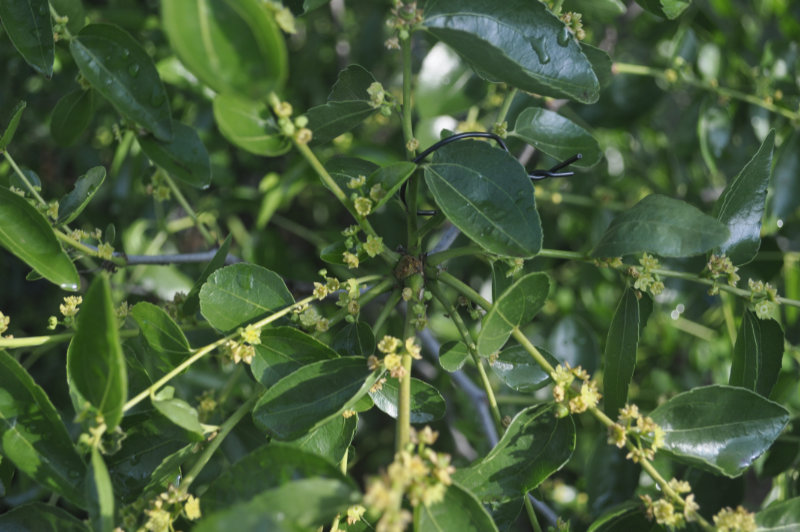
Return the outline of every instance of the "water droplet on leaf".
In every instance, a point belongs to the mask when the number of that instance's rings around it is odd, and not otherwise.
[[[128,69],[128,74],[129,72],[130,76],[135,77],[138,75],[140,68],[141,67],[137,64],[131,64]]]
[[[536,54],[538,59],[541,64],[546,64],[550,62],[550,58],[544,47],[544,42],[541,40],[530,40],[529,43]]]
[[[571,32],[565,25],[561,30],[557,38],[558,44],[565,47],[568,43],[571,36]]]

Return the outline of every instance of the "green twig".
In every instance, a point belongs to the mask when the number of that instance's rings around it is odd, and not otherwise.
[[[209,245],[217,244],[214,238],[199,219],[197,214],[188,202],[170,175],[166,171],[160,170],[161,176],[167,184],[178,202],[187,214],[193,221],[195,226]]]
[[[542,532],[541,527],[535,514],[535,511],[529,497],[526,493],[523,497],[526,510],[529,520],[534,532]]]
[[[438,270],[436,267],[426,266],[426,276],[430,279],[438,279],[449,286],[455,289],[474,303],[487,311],[491,308],[492,304],[484,298],[476,291],[462,281],[447,272]]]
[[[9,163],[16,174],[31,194],[43,207],[47,207],[47,203],[30,182],[27,177],[17,164],[7,149],[3,151],[3,155]]]
[[[502,105],[498,112],[498,115],[496,120],[496,124],[501,125],[505,120],[508,112],[512,103],[518,92],[518,89],[512,88],[505,97]]]

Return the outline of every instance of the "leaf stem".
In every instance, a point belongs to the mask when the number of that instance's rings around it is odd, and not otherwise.
[[[42,206],[47,207],[47,203],[30,182],[27,177],[22,171],[13,158],[7,149],[2,151],[4,156],[27,189]]]
[[[505,98],[497,116],[496,123],[498,125],[502,124],[505,120],[508,112],[512,103],[518,92],[518,89],[512,88],[505,97]]]
[[[432,266],[436,266],[448,260],[463,256],[472,256],[485,253],[484,252],[483,248],[475,244],[470,244],[468,245],[454,248],[450,248],[440,252],[429,255],[426,259],[426,263]]]
[[[529,521],[534,531],[535,532],[542,532],[542,530],[535,513],[534,509],[530,500],[529,496],[527,494],[523,497],[525,506]]]
[[[193,221],[195,226],[204,238],[207,244],[212,245],[216,244],[215,238],[211,235],[203,224],[199,219],[197,214],[188,202],[173,179],[167,171],[159,170],[163,179],[167,183],[175,198],[180,205]]]
[[[435,267],[426,266],[426,276],[430,279],[437,279],[441,281],[459,292],[486,311],[490,310],[492,304],[484,298],[476,291],[462,281],[447,272],[442,271]]]
[[[401,295],[402,293],[399,287],[394,289],[385,303],[377,317],[373,323],[373,330],[376,338],[381,337],[381,330],[384,324],[401,299]]]

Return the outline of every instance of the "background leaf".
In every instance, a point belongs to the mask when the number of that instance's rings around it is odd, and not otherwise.
[[[358,415],[354,415],[347,418],[343,416],[336,416],[297,439],[286,442],[300,449],[322,457],[338,467],[351,444],[355,435],[358,423]]]
[[[436,388],[426,382],[411,377],[410,418],[410,423],[429,423],[440,419],[445,415],[446,407],[444,399]],[[396,379],[391,378],[386,381],[378,391],[369,393],[376,407],[396,420],[398,411],[399,383]]]
[[[151,397],[151,401],[155,409],[171,422],[188,431],[202,436],[205,432],[199,421],[197,410],[186,402],[178,398],[174,398],[174,389],[170,386],[166,386]]]
[[[199,293],[201,312],[211,325],[222,331],[229,331],[254,319],[293,303],[293,299],[280,276],[265,268],[251,264],[240,263],[222,268],[211,274]]]
[[[200,276],[195,282],[184,301],[180,312],[185,316],[194,316],[199,309],[199,293],[202,286],[213,272],[224,266],[230,249],[231,236],[229,234],[220,245],[216,253],[203,270]]]
[[[79,283],[78,273],[73,263],[61,247],[49,223],[40,212],[28,203],[25,199],[3,187],[0,187],[0,244],[32,268],[44,278],[66,290],[77,290]]]
[[[490,361],[490,366],[494,373],[508,386],[516,391],[523,393],[531,393],[547,385],[550,381],[550,376],[534,360],[524,347],[519,345],[513,345],[500,352],[496,359]],[[560,362],[544,349],[539,348],[540,353],[555,367]]]
[[[86,478],[86,484],[89,518],[93,532],[112,532],[114,528],[114,501],[113,488],[108,471],[102,456],[96,447],[92,447],[91,459]]]
[[[791,530],[800,525],[800,497],[796,497],[784,501],[776,502],[756,514],[757,532],[763,532],[772,531]]]
[[[87,128],[94,115],[94,99],[92,90],[77,89],[65,95],[57,102],[52,114],[50,124],[50,133],[54,140],[62,146],[71,146]]]
[[[455,482],[447,487],[442,501],[430,505],[420,504],[414,509],[414,530],[418,532],[438,532],[448,530],[457,530],[463,532],[489,532],[498,530],[491,517],[478,500],[470,493]]]
[[[86,466],[75,450],[62,420],[42,388],[38,386],[18,362],[4,351],[0,351],[0,416],[0,443],[4,460],[9,459],[20,470],[40,484],[52,490],[79,507],[85,507],[83,491],[81,487]],[[20,515],[25,516],[30,514],[20,510]],[[0,517],[0,523],[6,518],[9,514]]]
[[[664,450],[678,459],[714,473],[734,477],[739,475],[776,440],[789,420],[789,414],[782,406],[746,389],[727,386],[714,385],[698,388],[676,395],[650,413],[653,419],[666,433]]]
[[[0,20],[3,24],[5,30],[15,47],[29,65],[49,79],[52,75],[54,59],[54,41],[48,0],[12,0],[0,2]]]
[[[772,193],[770,199],[770,211],[771,215],[779,219],[786,218],[800,206],[800,182],[795,178],[800,172],[800,131],[796,130],[785,139],[777,155],[772,178]]]
[[[313,107],[306,112],[309,122],[308,126],[313,132],[312,143],[317,144],[327,143],[338,136],[354,128],[378,109],[370,105],[370,97],[367,90],[372,83],[376,81],[372,74],[359,65],[350,65],[339,73],[338,78],[331,91],[327,103],[319,106]]]
[[[603,386],[603,408],[605,413],[613,419],[617,417],[619,409],[625,406],[628,396],[628,388],[631,382],[635,368],[640,328],[639,303],[634,290],[628,286],[624,292],[615,311],[608,334],[605,346],[604,357]]]
[[[63,532],[90,532],[84,523],[58,507],[40,502],[31,502],[12,509],[0,515],[0,528],[11,531]]]
[[[308,364],[330,359],[339,358],[339,354],[331,348],[309,335],[293,327],[278,327],[271,329],[263,329],[261,335],[261,344],[255,346],[256,354],[251,363],[251,368],[254,378],[266,387],[270,387],[281,379]]]
[[[150,136],[139,137],[138,141],[145,154],[156,164],[165,170],[171,175],[184,183],[199,188],[207,188],[211,181],[211,172],[209,156],[203,143],[194,128],[173,120],[172,128],[174,135],[170,141],[162,141]]]
[[[588,168],[595,165],[602,159],[603,155],[599,145],[593,136],[582,127],[563,116],[543,108],[533,107],[526,109],[520,113],[515,122],[514,130],[508,134],[523,140],[558,160],[566,160],[579,152],[583,158],[575,162],[571,166]]]
[[[287,152],[291,147],[291,140],[282,135],[277,127],[271,114],[265,103],[230,94],[219,94],[214,98],[213,107],[215,121],[222,135],[230,142],[236,146],[256,155],[271,156],[277,156]]]
[[[27,105],[26,101],[19,101],[12,109],[10,114],[9,121],[3,132],[0,136],[0,151],[5,150],[10,143],[14,136],[18,127],[23,112]]]
[[[66,224],[70,223],[80,215],[95,195],[104,181],[106,176],[106,169],[100,165],[89,169],[83,176],[78,178],[72,190],[63,197],[59,202],[58,218],[57,223],[62,224]]]
[[[179,364],[189,354],[190,346],[182,330],[166,312],[158,306],[143,301],[134,305],[129,314],[133,317],[150,347],[161,353],[165,353],[175,366]]]
[[[469,352],[466,345],[462,342],[452,341],[441,345],[438,359],[442,368],[449,372],[454,372],[460,370],[469,357]]]
[[[533,187],[524,169],[513,156],[484,142],[467,140],[453,143],[444,146],[435,153],[433,162],[425,165],[425,181],[440,208],[450,221],[488,252],[503,256],[531,257],[540,251],[542,240],[542,230],[533,195]]]
[[[558,321],[552,331],[548,339],[548,344],[554,356],[560,361],[569,363],[573,367],[580,366],[591,374],[599,367],[600,351],[596,336],[591,327],[578,315],[568,315]]]
[[[691,4],[691,0],[636,0],[637,3],[653,14],[661,16],[670,19],[675,19]]]
[[[776,382],[781,368],[784,349],[784,333],[779,323],[773,319],[761,320],[753,312],[748,310],[744,314],[734,347],[732,361],[729,384],[735,386],[740,386],[756,392],[764,397],[768,397]]]
[[[728,239],[729,231],[723,224],[682,201],[655,194],[646,197],[629,209],[618,215],[614,219],[592,252],[594,257],[613,257],[645,252],[653,253],[665,257],[686,257],[700,254],[720,245]]]

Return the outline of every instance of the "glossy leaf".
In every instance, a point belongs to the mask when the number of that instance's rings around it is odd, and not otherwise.
[[[679,460],[717,474],[736,477],[749,467],[753,461],[771,446],[788,422],[789,414],[782,406],[746,389],[728,386],[714,385],[697,388],[677,395],[661,405],[650,414],[653,420],[665,430],[665,451]]]
[[[581,50],[590,62],[597,78],[601,88],[604,88],[610,84],[613,78],[612,65],[612,61],[608,53],[601,49],[583,42],[580,42]],[[590,0],[589,6],[598,6],[602,4],[603,0]],[[608,0],[609,3],[614,3],[623,7],[623,11],[627,8],[618,0]]]
[[[104,273],[96,277],[83,297],[83,301],[78,316],[76,330],[67,350],[67,373],[71,391],[87,402],[102,415],[105,423],[110,431],[117,427],[122,417],[122,409],[127,397],[127,378],[125,361],[120,343],[116,312],[112,301],[109,279]]]
[[[0,20],[13,45],[31,67],[48,78],[52,77],[55,53],[53,31],[48,0],[10,0],[0,2]]]
[[[297,448],[289,444],[277,442],[271,442],[250,452],[228,468],[212,482],[201,498],[201,507],[205,513],[213,513],[253,499],[268,490],[277,488],[293,479],[307,479],[314,478],[332,480],[347,481],[337,466],[312,453]]]
[[[591,134],[582,127],[563,116],[543,108],[532,107],[524,110],[518,115],[514,128],[510,135],[521,139],[527,143],[558,160],[565,160],[579,153],[583,157],[571,165],[588,168],[598,163],[602,158],[603,154],[598,143]]]
[[[734,348],[731,369],[729,384],[735,386],[740,386],[756,392],[765,397],[769,397],[771,391],[777,380],[781,368],[784,349],[784,333],[779,323],[772,319],[760,320],[752,311],[746,311],[743,317]]]
[[[425,165],[425,181],[441,210],[453,224],[487,251],[501,256],[532,257],[541,250],[542,238],[541,223],[536,209],[532,185],[524,169],[513,156],[484,142],[476,141],[461,141],[446,145],[437,151],[431,164]]]
[[[171,141],[163,141],[151,136],[139,137],[138,141],[145,154],[156,164],[165,170],[171,175],[184,183],[197,188],[206,188],[211,182],[211,172],[209,156],[205,147],[194,128],[190,127],[174,120],[172,126],[174,135]]]
[[[220,94],[215,97],[213,104],[213,111],[216,124],[223,136],[234,145],[253,154],[272,157],[284,154],[291,148],[291,140],[281,134],[270,112],[265,103],[248,99],[232,94]]]
[[[58,218],[57,223],[62,224],[67,224],[76,219],[90,202],[105,180],[106,174],[105,168],[101,166],[97,166],[89,169],[83,176],[78,178],[72,190],[63,197],[59,202]]]
[[[418,504],[414,510],[414,531],[419,532],[441,532],[455,530],[462,532],[489,532],[498,530],[490,515],[473,494],[461,487],[456,482],[447,487],[442,501],[430,505]]]
[[[306,112],[309,122],[308,126],[313,132],[312,142],[316,144],[325,143],[355,127],[378,109],[370,104],[370,96],[367,91],[370,85],[376,81],[372,74],[359,65],[350,65],[339,73],[337,81],[333,87],[326,104],[313,107]]]
[[[300,449],[323,457],[329,462],[338,466],[352,442],[358,425],[358,414],[349,417],[337,416],[300,437],[287,443]]]
[[[570,458],[575,447],[575,427],[571,417],[557,418],[554,414],[553,405],[537,405],[525,409],[516,415],[498,444],[484,457],[466,468],[459,469],[454,475],[454,479],[462,486],[472,492],[482,501],[518,497],[533,489],[553,473],[561,468]]]
[[[343,356],[356,356],[367,357],[375,352],[376,344],[374,334],[369,324],[363,321],[359,321],[355,323],[348,323],[339,330],[334,337],[330,346],[336,351]]]
[[[257,0],[239,0],[234,2],[222,0],[164,0],[161,4],[163,26],[171,44],[181,61],[202,83],[221,94],[236,94],[253,99],[262,98],[283,85],[288,72],[287,50],[282,36],[275,22],[272,12],[264,3]]]
[[[0,137],[0,153],[7,148],[14,136],[18,127],[23,112],[27,105],[26,101],[19,101],[11,111],[9,121]]]
[[[86,484],[89,518],[93,532],[112,532],[114,528],[114,501],[113,488],[107,468],[102,456],[96,447],[92,447],[90,463],[86,477]]]
[[[25,532],[29,531],[44,532],[89,532],[89,528],[84,523],[58,507],[40,502],[31,502],[11,509],[0,515],[0,529],[12,532]]]
[[[466,345],[462,342],[451,341],[441,345],[438,359],[442,368],[449,372],[454,372],[460,370],[469,357],[469,352]]]
[[[41,213],[23,198],[3,187],[0,187],[0,244],[46,279],[66,290],[76,291],[80,282],[76,268],[57,240],[50,224]]]
[[[628,396],[628,389],[632,379],[635,367],[640,328],[639,304],[635,291],[629,286],[624,292],[616,308],[607,336],[604,353],[603,390],[603,404],[604,412],[613,419],[617,416],[619,409],[625,406]]]
[[[202,435],[205,431],[199,421],[197,410],[185,401],[174,397],[174,388],[170,386],[166,386],[157,393],[152,396],[151,401],[155,409],[171,422],[188,431],[193,433]]]
[[[675,19],[688,8],[691,3],[691,0],[636,0],[636,2],[648,11],[656,15],[671,19]]]
[[[442,418],[446,410],[446,405],[444,399],[436,388],[425,382],[412,377],[411,382],[410,413],[410,423],[429,423]],[[369,394],[377,408],[393,418],[397,418],[398,410],[399,382],[395,379],[387,379],[380,389]]]
[[[760,246],[761,221],[764,214],[767,188],[771,176],[773,148],[775,134],[773,129],[764,141],[758,151],[731,183],[725,189],[715,205],[716,218],[728,227],[731,236],[719,247],[719,252],[727,254],[735,265],[740,265],[751,261],[755,256]]]
[[[571,315],[563,318],[557,322],[548,339],[548,344],[554,356],[560,361],[569,363],[573,367],[580,366],[591,374],[599,367],[600,350],[596,340],[596,335],[589,324],[577,315]]]
[[[616,216],[592,252],[594,257],[613,257],[645,252],[656,254],[665,257],[686,257],[700,254],[720,245],[728,239],[729,231],[723,224],[683,201],[656,194],[646,197],[629,209]]]
[[[229,234],[219,247],[214,256],[205,267],[200,276],[195,282],[184,301],[180,312],[185,316],[193,316],[199,309],[199,293],[202,286],[213,272],[224,266],[229,252],[231,240],[231,236]]]
[[[581,50],[580,45],[563,23],[540,2],[529,2],[525,0],[509,0],[501,4],[487,3],[480,0],[437,0],[426,3],[423,24],[429,33],[455,50],[472,64],[478,74],[492,81],[503,81],[517,88],[547,96],[571,98],[583,103],[593,103],[599,99],[599,84],[591,65]]]
[[[130,314],[136,322],[149,346],[156,351],[167,355],[174,365],[178,364],[189,355],[190,346],[182,330],[166,311],[149,302],[139,302],[130,310]]]
[[[640,465],[626,458],[629,449],[620,449],[608,443],[608,435],[602,433],[597,435],[592,451],[586,463],[586,490],[588,497],[588,509],[592,515],[599,515],[611,507],[630,500],[638,487],[642,469]]]
[[[513,345],[499,353],[496,359],[490,360],[490,366],[493,371],[507,386],[521,393],[531,393],[550,383],[550,376],[534,360],[528,352],[521,345]],[[553,367],[558,365],[559,361],[543,348],[538,349]]]
[[[84,498],[81,486],[86,468],[82,460],[75,450],[66,428],[55,408],[45,393],[18,362],[4,351],[0,351],[0,446],[4,460],[9,459],[21,471],[43,486],[59,494],[75,505],[84,507]],[[0,516],[1,523],[4,516]]]
[[[770,198],[770,212],[775,218],[782,219],[788,217],[800,206],[800,181],[796,178],[800,173],[800,130],[795,130],[790,136],[785,139],[777,156],[773,173],[772,194]]]
[[[254,319],[293,303],[293,299],[280,276],[265,268],[252,264],[240,263],[221,268],[210,275],[199,294],[201,312],[211,325],[222,331],[229,331]]]
[[[545,273],[534,272],[523,276],[513,284],[498,298],[484,318],[482,327],[477,339],[477,351],[482,356],[488,356],[501,349],[511,335],[514,328],[524,325],[531,321],[543,306],[548,296],[550,288],[550,279]]]
[[[391,199],[394,195],[414,172],[417,168],[416,164],[409,162],[402,161],[389,164],[381,167],[367,176],[366,184],[363,189],[367,193],[371,192],[374,186],[380,185],[383,196],[374,203],[373,211],[377,209]]]
[[[328,421],[354,405],[370,388],[378,377],[368,370],[366,360],[361,357],[343,357],[306,365],[277,382],[261,397],[253,411],[253,418],[256,425],[273,437],[280,440],[293,440]]]
[[[255,346],[255,356],[252,361],[251,368],[254,377],[262,384],[268,388],[287,375],[308,364],[330,359],[339,358],[339,354],[331,348],[309,335],[293,327],[278,327],[263,330],[261,334],[261,344]]]
[[[757,532],[772,532],[796,530],[800,525],[800,497],[796,497],[784,501],[772,503],[767,508],[756,513]]]
[[[71,146],[87,128],[94,115],[94,91],[78,89],[64,95],[57,103],[53,110],[50,123],[50,132],[55,142],[62,146]]]

